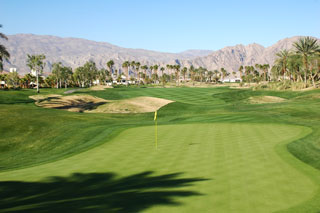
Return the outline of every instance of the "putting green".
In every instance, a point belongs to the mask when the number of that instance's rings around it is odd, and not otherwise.
[[[154,139],[154,126],[132,128],[124,131],[107,143],[72,157],[51,163],[29,168],[0,173],[0,181],[18,181],[35,182],[51,176],[66,177],[74,173],[109,172],[117,173],[118,177],[122,177],[147,171],[153,171],[153,175],[163,175],[181,172],[181,178],[201,178],[206,179],[174,188],[179,191],[192,191],[200,195],[181,197],[177,196],[171,198],[181,205],[155,205],[145,210],[147,212],[269,212],[286,209],[304,202],[312,198],[318,189],[318,184],[307,175],[311,173],[319,177],[319,172],[296,159],[286,151],[285,144],[308,134],[311,130],[307,128],[298,126],[262,124],[213,123],[211,124],[191,124],[158,126],[158,149],[155,148]],[[7,206],[7,208],[33,209],[29,206]]]

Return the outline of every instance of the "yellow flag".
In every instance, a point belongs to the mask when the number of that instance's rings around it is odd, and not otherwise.
[[[154,118],[154,122],[157,118],[157,111],[155,111]]]

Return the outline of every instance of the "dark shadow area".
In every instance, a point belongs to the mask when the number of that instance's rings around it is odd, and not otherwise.
[[[174,198],[201,195],[196,192],[177,189],[180,187],[189,186],[198,181],[203,181],[208,179],[196,178],[177,178],[182,173],[176,173],[157,176],[152,176],[152,172],[145,172],[125,177],[117,178],[114,173],[87,173],[89,174],[75,173],[68,177],[53,177],[45,181],[39,182],[4,181],[0,183],[0,212],[124,212],[128,213],[135,212],[140,212],[155,205],[182,205],[174,200]]]
[[[61,98],[59,97],[48,97],[41,99],[35,102],[39,102],[40,103],[46,101],[58,100]]]
[[[51,108],[58,109],[62,109],[66,110],[74,108],[80,108],[79,112],[80,111],[91,110],[95,109],[99,106],[107,103],[105,102],[98,102],[88,101],[79,100],[75,101],[71,101],[70,104],[69,104],[65,106],[53,107]],[[56,102],[52,102],[53,105]]]

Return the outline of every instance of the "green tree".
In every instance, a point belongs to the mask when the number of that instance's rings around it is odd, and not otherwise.
[[[10,57],[10,55],[5,46],[1,44],[0,45],[0,72],[4,71],[3,70],[3,63],[4,61],[8,61]],[[8,40],[7,36],[4,34],[0,32],[0,38],[7,40]],[[0,25],[0,28],[2,28],[2,25]]]
[[[264,81],[267,81],[268,73],[268,69],[269,71],[270,65],[268,64],[264,64],[263,63],[262,68],[264,75]]]
[[[109,79],[113,73],[114,60],[113,62],[113,60],[109,60],[107,63],[107,67],[109,68]]]
[[[41,75],[43,71],[45,65],[44,61],[46,57],[43,54],[39,55],[29,55],[28,53],[27,58],[27,65],[30,69],[35,71],[36,75],[37,93],[39,93],[39,75]]]
[[[222,83],[224,80],[226,76],[227,78],[228,74],[227,70],[223,69],[225,68],[221,68],[220,70],[222,79]]]
[[[156,77],[156,82],[158,78],[158,72],[157,74],[159,67],[159,65],[154,65],[153,67],[154,73]]]
[[[283,79],[284,81],[287,70],[288,63],[289,51],[285,49],[283,50],[282,50],[275,55],[278,57],[275,62],[276,65],[277,63],[277,66],[281,67],[282,75],[283,75]]]
[[[309,70],[308,61],[308,57],[311,56],[315,55],[315,54],[320,52],[320,48],[318,44],[317,43],[317,39],[316,39],[309,37],[303,37],[305,38],[300,38],[298,41],[293,43],[296,53],[301,54],[303,58],[304,70],[305,72],[304,77],[305,87],[307,87],[307,77]]]
[[[239,78],[242,79],[243,71],[244,68],[243,65],[241,65],[238,70],[239,72]]]
[[[183,74],[184,82],[186,81],[186,76],[188,69],[187,67],[183,67],[181,71],[182,76]]]
[[[96,66],[95,62],[91,61],[89,61],[85,63],[83,67],[84,70],[85,80],[87,84],[90,88],[93,84],[93,81],[97,80],[99,76],[98,74],[98,70]]]
[[[175,66],[173,67],[175,71],[175,76],[177,83],[178,87],[180,83],[180,69],[181,67],[178,63],[177,65],[173,65]]]
[[[54,63],[52,66],[52,73],[55,79],[56,83],[56,87],[58,88],[60,87],[61,89],[62,79],[61,81],[62,75],[62,63],[60,62],[56,62],[58,63]]]
[[[30,83],[35,81],[36,80],[35,76],[34,76],[29,73],[27,74],[22,78],[21,79],[21,83],[22,83],[24,88],[28,88],[30,87]]]
[[[303,65],[302,58],[302,56],[298,54],[290,54],[288,60],[288,69],[289,69],[293,79],[293,81],[298,81],[302,82],[303,81],[302,77],[303,73],[302,74],[302,69],[301,69]]]
[[[86,77],[85,70],[83,66],[79,67],[78,66],[75,70],[74,75],[73,73],[73,77],[75,81],[78,85],[80,87],[85,87],[86,85]]]
[[[62,68],[61,75],[61,79],[64,83],[65,88],[67,88],[69,83],[72,79],[72,75],[73,75],[72,69],[71,67],[63,66]]]
[[[189,69],[191,81],[193,82],[193,86],[194,85],[195,77],[195,69],[193,65],[191,65]]]
[[[144,75],[143,76],[144,82],[146,85],[147,81],[146,83],[147,78],[147,74],[148,66],[147,65],[143,65],[141,68],[143,71],[144,69]]]
[[[7,74],[6,79],[5,79],[8,85],[13,87],[15,90],[19,84],[20,79],[18,73],[16,72],[11,72]]]
[[[137,77],[137,79],[140,85],[140,66],[141,66],[140,62],[136,62],[135,64],[135,68]]]
[[[124,63],[123,61],[122,67],[124,70],[124,71],[126,78],[127,83],[126,83],[128,86],[129,76],[129,70],[130,62],[129,61],[125,61]]]

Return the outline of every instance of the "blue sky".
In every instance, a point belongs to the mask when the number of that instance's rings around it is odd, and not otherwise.
[[[56,0],[52,1],[46,0],[0,0],[1,11],[0,16],[0,23],[4,27],[0,30],[6,34],[28,33],[66,37],[75,37],[98,41],[103,41],[124,47],[133,48],[139,48],[170,52],[177,52],[189,49],[205,49],[216,50],[226,46],[231,46],[237,44],[248,44],[253,42],[268,46],[283,38],[298,35],[306,35],[320,37],[320,0],[265,0],[245,1],[227,0],[223,1],[195,0],[115,0]]]

